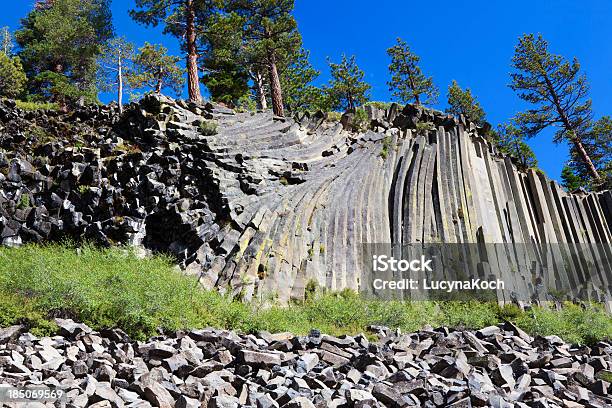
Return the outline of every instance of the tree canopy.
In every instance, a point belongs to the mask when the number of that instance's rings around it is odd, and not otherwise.
[[[344,54],[340,63],[335,63],[328,59],[328,61],[331,71],[331,79],[326,90],[330,100],[330,105],[332,109],[343,110],[353,110],[367,102],[369,98],[370,85],[364,81],[365,73],[358,67],[355,56],[348,57]]]
[[[96,86],[97,59],[103,44],[113,36],[113,28],[109,0],[46,0],[38,3],[22,21],[20,29],[14,34],[20,49],[19,54],[30,83],[30,91],[42,98],[49,99],[63,103],[68,103],[82,97],[89,101],[97,101],[98,90]]]
[[[433,81],[433,77],[427,77],[422,71],[419,65],[420,57],[412,52],[408,44],[400,38],[397,38],[397,43],[386,51],[391,60],[389,70],[391,74],[391,79],[388,84],[393,97],[398,101],[405,104],[413,102],[420,106],[422,103],[429,104],[436,103],[439,92]]]
[[[19,57],[11,57],[3,52],[0,52],[0,97],[16,98],[23,92],[27,79],[26,75],[22,67]]]
[[[254,69],[260,73],[265,69],[267,73],[272,105],[275,115],[283,116],[285,106],[279,68],[284,65],[288,66],[292,63],[293,57],[297,56],[302,44],[302,39],[292,12],[294,8],[294,0],[228,0],[226,11],[231,14],[239,17],[242,31],[242,51],[248,55],[248,59],[256,65]]]
[[[186,55],[187,63],[188,85],[189,99],[195,102],[202,102],[200,87],[199,66],[198,60],[200,51],[207,46],[207,31],[211,17],[215,15],[221,2],[217,0],[136,0],[136,8],[129,11],[134,20],[146,25],[156,26],[160,24],[164,24],[164,33],[173,35],[181,42],[181,46]]]
[[[168,55],[168,50],[163,45],[157,44],[151,44],[147,42],[139,48],[133,59],[133,67],[132,71],[128,76],[128,82],[132,88],[137,89],[147,88],[157,93],[161,93],[164,88],[168,88],[176,95],[181,95],[185,81],[184,76],[185,70],[178,65],[180,57]]]
[[[470,88],[462,89],[454,79],[448,90],[448,107],[446,112],[457,116],[462,115],[467,119],[479,125],[483,124],[486,116],[484,110],[476,99],[472,94]]]
[[[519,168],[526,170],[532,168],[537,168],[538,164],[535,154],[529,145],[524,141],[524,133],[513,123],[506,123],[499,125],[497,131],[492,133],[493,144],[495,144],[499,151],[512,157]]]
[[[584,146],[583,139],[592,119],[591,101],[588,97],[588,83],[585,75],[580,73],[580,63],[574,58],[571,62],[561,56],[551,53],[548,49],[548,43],[541,35],[527,34],[519,39],[512,62],[514,71],[511,75],[512,81],[510,87],[515,90],[520,98],[535,106],[517,116],[517,124],[529,137],[535,136],[547,127],[556,126],[558,129],[555,135],[555,141],[565,140],[574,146],[578,159],[585,165],[592,179],[599,179],[600,175]]]

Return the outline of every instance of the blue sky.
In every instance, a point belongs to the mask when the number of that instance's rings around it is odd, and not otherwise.
[[[326,82],[329,77],[326,60],[328,56],[337,61],[343,53],[356,55],[358,64],[366,73],[366,78],[372,85],[372,99],[386,101],[390,98],[386,83],[388,78],[386,49],[392,45],[398,35],[406,40],[415,52],[421,56],[423,70],[434,78],[441,91],[440,103],[435,108],[444,109],[448,84],[455,78],[461,86],[471,88],[487,112],[489,121],[495,124],[506,120],[526,107],[507,86],[509,82],[510,62],[517,39],[522,33],[539,32],[549,41],[552,51],[570,57],[577,56],[590,81],[595,117],[612,113],[612,0],[516,0],[430,1],[381,0],[377,2],[358,0],[296,0],[295,14],[307,48],[311,50],[311,61],[322,73],[318,83]],[[174,54],[179,52],[176,40],[161,34],[161,29],[146,28],[136,24],[129,18],[127,11],[133,4],[134,0],[114,0],[113,7],[116,31],[138,44],[148,42],[163,42]],[[551,143],[552,131],[545,132],[529,142],[536,153],[542,169],[553,178],[557,178],[567,157],[567,147]],[[7,25],[14,29],[19,25],[19,19],[31,8],[32,0],[17,0],[3,4],[4,11],[0,16],[0,26]],[[110,95],[103,95],[102,99],[108,102]]]

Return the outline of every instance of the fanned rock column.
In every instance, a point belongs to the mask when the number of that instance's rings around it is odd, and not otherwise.
[[[269,113],[238,113],[212,104],[198,105],[152,96],[130,106],[121,118],[114,107],[87,107],[71,114],[52,112],[22,112],[9,102],[0,103],[0,236],[4,245],[60,239],[67,236],[106,244],[129,243],[154,251],[170,252],[188,273],[199,274],[202,284],[248,299],[277,299],[282,302],[303,297],[309,281],[334,290],[361,288],[368,278],[361,262],[363,243],[411,244],[448,243],[506,244],[527,247],[518,254],[493,249],[486,264],[472,265],[484,274],[496,271],[521,291],[533,291],[532,265],[547,265],[550,279],[569,285],[587,297],[599,293],[592,285],[610,289],[612,277],[605,264],[612,258],[612,197],[610,192],[570,194],[541,173],[520,171],[510,157],[500,156],[471,123],[434,111],[408,105],[403,108],[393,104],[387,111],[368,106],[372,129],[364,133],[352,133],[349,114],[339,123],[326,122],[324,114],[304,115],[296,119],[280,119]],[[541,254],[526,245],[543,244],[549,249]],[[575,252],[588,244],[591,252],[577,258]],[[509,264],[521,264],[520,271],[510,271]]]

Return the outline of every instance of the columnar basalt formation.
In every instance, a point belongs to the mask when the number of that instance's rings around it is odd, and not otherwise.
[[[187,272],[200,275],[202,284],[249,298],[275,296],[281,301],[303,297],[306,284],[312,281],[333,290],[360,289],[369,278],[362,261],[364,243],[412,244],[417,243],[483,243],[554,246],[548,251],[527,254],[519,262],[525,269],[504,268],[508,258],[517,254],[487,254],[484,271],[496,269],[519,290],[535,290],[534,273],[542,264],[552,280],[563,282],[587,295],[602,296],[612,283],[609,266],[612,238],[612,192],[570,194],[539,171],[520,171],[510,157],[502,157],[482,135],[483,131],[465,120],[422,108],[392,105],[387,111],[367,106],[370,131],[353,132],[352,116],[346,113],[341,123],[326,121],[324,114],[304,115],[295,119],[278,118],[269,113],[238,113],[218,106],[189,104],[153,96],[131,106],[121,118],[114,107],[86,107],[68,115],[55,112],[22,112],[6,103],[0,106],[0,232],[4,245],[71,238],[92,240],[102,244],[126,243],[157,251],[170,252]],[[591,245],[588,259],[568,251],[570,245]]]

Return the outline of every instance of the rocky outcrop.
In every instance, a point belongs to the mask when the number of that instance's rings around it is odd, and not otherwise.
[[[418,333],[402,334],[383,327],[372,327],[378,340],[370,342],[364,335],[333,337],[314,330],[307,336],[295,336],[289,333],[242,335],[226,331],[209,329],[180,332],[142,342],[133,342],[119,329],[96,333],[85,325],[59,319],[61,336],[38,338],[15,327],[0,330],[0,387],[32,387],[63,390],[65,407],[282,407],[289,408],[340,407],[611,407],[610,380],[612,376],[612,345],[602,342],[589,347],[571,346],[555,336],[533,338],[511,323],[487,327],[477,331],[426,328]]]
[[[612,193],[568,193],[540,172],[519,170],[510,157],[503,157],[481,136],[482,130],[460,118],[409,105],[403,108],[393,104],[387,111],[368,106],[370,130],[360,133],[352,131],[351,116],[346,114],[341,123],[326,122],[324,114],[306,115],[293,119],[278,118],[269,113],[237,113],[215,105],[195,105],[152,96],[130,107],[121,118],[114,107],[86,107],[69,114],[53,112],[22,112],[7,103],[0,105],[0,236],[5,245],[70,238],[91,240],[106,245],[125,243],[172,254],[187,272],[200,275],[203,284],[249,298],[273,295],[282,301],[303,297],[306,284],[311,281],[334,290],[362,287],[369,278],[363,264],[363,243],[388,243],[397,246],[416,243],[568,244],[602,246],[586,259],[558,248],[545,252],[533,251],[518,263],[525,269],[504,267],[515,254],[484,254],[476,270],[483,272],[498,268],[517,289],[534,292],[541,273],[548,273],[548,279],[604,301],[612,281],[609,265],[612,236]]]

